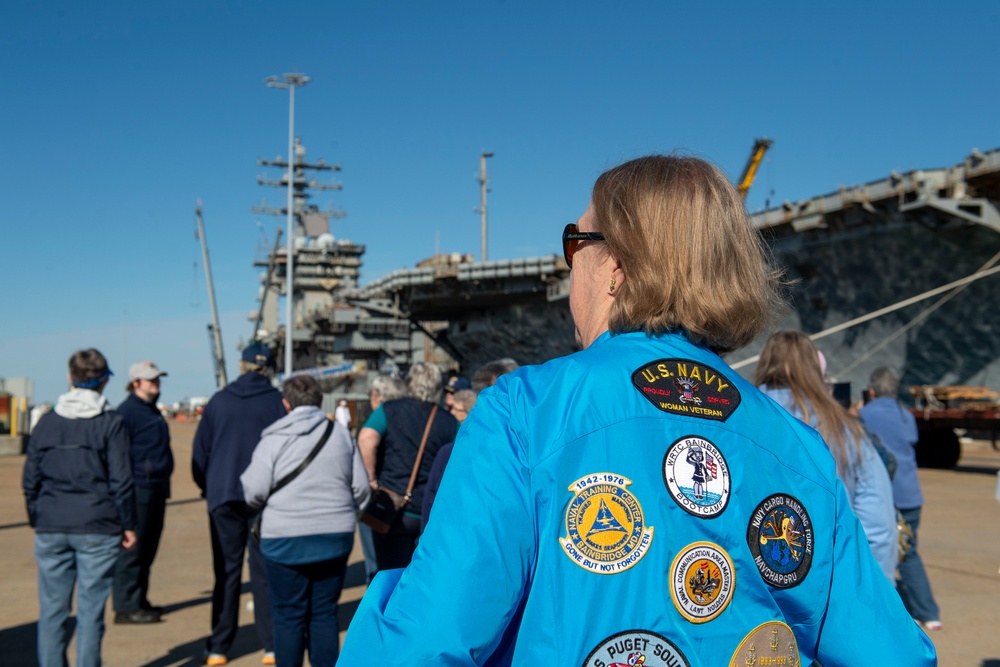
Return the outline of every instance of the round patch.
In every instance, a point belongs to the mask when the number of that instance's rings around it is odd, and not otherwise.
[[[646,630],[631,630],[616,634],[602,641],[586,658],[583,667],[689,667],[689,663],[684,655],[671,641],[660,635]]]
[[[663,461],[663,472],[664,482],[670,495],[679,506],[690,514],[704,518],[719,516],[726,507],[730,496],[731,480],[728,464],[716,446],[705,438],[691,435],[677,440],[668,448]]]
[[[790,627],[780,621],[771,621],[758,626],[746,636],[737,648],[729,664],[730,667],[737,667],[775,665],[783,665],[789,667],[797,667],[801,662],[796,639]]]
[[[671,567],[671,593],[674,604],[683,616],[693,623],[705,623],[715,618],[725,610],[731,600],[735,585],[735,572],[732,561],[726,552],[718,545],[708,542],[697,542],[687,546],[676,556]]]
[[[633,482],[617,474],[602,472],[582,477],[567,488],[575,494],[567,507],[565,519],[567,536],[559,540],[565,552],[577,565],[594,573],[613,574],[630,569],[646,554],[652,541],[654,529],[644,524],[642,507],[635,496],[625,489]]]
[[[773,494],[759,504],[752,514],[747,531],[747,542],[761,576],[769,584],[778,588],[794,587],[803,581],[811,566],[814,545],[813,530],[809,516],[804,507],[796,498],[786,494]]]

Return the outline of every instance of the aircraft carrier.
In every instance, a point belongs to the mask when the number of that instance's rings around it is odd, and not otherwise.
[[[1000,150],[974,151],[955,166],[889,174],[885,178],[756,213],[751,217],[789,279],[789,310],[780,326],[819,335],[816,341],[829,360],[829,374],[861,390],[873,368],[887,364],[903,370],[903,384],[977,384],[1000,390],[1000,315],[995,304],[997,281],[989,271],[1000,255]],[[295,168],[295,214],[298,222],[295,243],[294,372],[307,371],[321,378],[327,391],[355,399],[364,398],[373,373],[402,371],[414,361],[428,360],[468,374],[492,358],[513,357],[522,364],[537,363],[576,351],[568,305],[569,270],[560,255],[477,262],[469,255],[440,255],[361,285],[358,280],[365,246],[329,234],[329,214],[308,203],[310,181],[303,147]],[[276,245],[267,258],[256,263],[263,271],[255,337],[280,350],[286,330],[279,322],[277,296],[285,292],[285,251]],[[726,359],[748,376],[764,338]],[[924,294],[970,275],[970,282],[928,297]],[[861,322],[832,333],[827,330],[857,320]],[[286,184],[260,179],[266,185]]]

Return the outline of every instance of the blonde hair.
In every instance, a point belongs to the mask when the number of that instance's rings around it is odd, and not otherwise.
[[[789,388],[796,405],[807,421],[811,413],[815,414],[819,431],[837,462],[838,471],[842,474],[847,468],[848,462],[845,435],[853,437],[859,457],[864,432],[859,420],[854,417],[835,400],[824,381],[820,366],[818,350],[806,335],[797,331],[780,331],[770,336],[761,353],[754,377],[754,382],[772,389]]]
[[[626,277],[615,298],[608,324],[612,333],[639,331],[656,334],[682,330],[693,340],[723,354],[748,344],[767,327],[782,304],[780,274],[771,266],[768,251],[752,227],[739,194],[718,169],[706,161],[691,157],[653,155],[632,160],[605,172],[597,180],[592,191],[592,204],[598,230],[604,234],[608,251],[618,261]]]

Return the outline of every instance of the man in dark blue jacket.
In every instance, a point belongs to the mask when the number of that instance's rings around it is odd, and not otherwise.
[[[73,630],[69,617],[73,590],[76,585],[77,667],[98,667],[101,663],[101,643],[104,632],[104,610],[112,585],[115,567],[121,548],[130,549],[136,545],[136,515],[128,436],[123,419],[110,408],[102,392],[111,374],[104,356],[94,348],[75,352],[69,360],[71,391],[60,396],[54,410],[41,418],[30,437],[22,481],[30,524],[35,530],[35,554],[38,567],[39,614],[37,647],[39,667],[62,667],[67,664],[66,651]]]
[[[137,548],[121,554],[116,568],[113,593],[115,624],[159,622],[162,608],[152,606],[148,600],[150,569],[158,548],[164,524],[166,502],[170,495],[170,477],[174,467],[168,426],[156,404],[160,394],[160,378],[166,375],[152,361],[139,361],[130,367],[129,382],[125,389],[129,395],[116,410],[125,420],[131,443],[130,447],[137,504]]]
[[[194,480],[207,500],[211,531],[215,580],[212,603],[212,632],[206,647],[206,664],[224,665],[238,629],[239,602],[244,553],[249,548],[250,577],[254,600],[255,625],[265,652],[263,664],[274,664],[270,600],[268,595],[263,558],[258,546],[247,538],[256,513],[245,502],[240,476],[250,463],[251,457],[264,429],[287,414],[280,392],[272,386],[268,375],[273,368],[273,355],[264,345],[254,344],[244,349],[240,366],[240,377],[212,397],[205,409],[193,441],[192,470]]]

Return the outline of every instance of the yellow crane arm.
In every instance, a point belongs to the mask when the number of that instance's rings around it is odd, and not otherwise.
[[[766,137],[762,137],[755,141],[748,161],[738,181],[737,188],[741,198],[745,199],[748,191],[755,179],[758,168],[766,152],[774,142]]]

